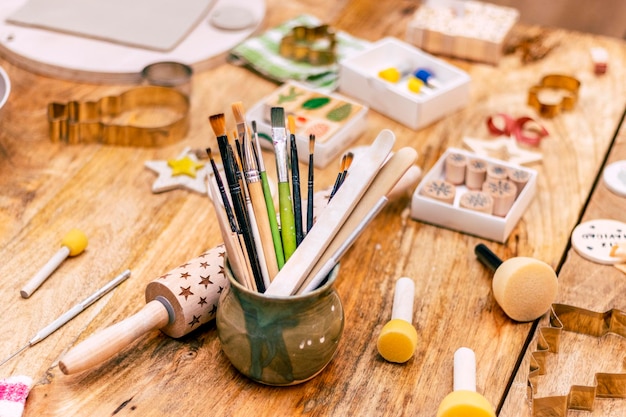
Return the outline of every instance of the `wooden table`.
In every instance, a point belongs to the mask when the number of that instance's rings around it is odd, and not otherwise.
[[[126,268],[132,268],[131,278],[48,338],[1,366],[0,377],[29,374],[35,382],[25,408],[25,416],[51,415],[355,415],[434,415],[441,400],[452,390],[452,355],[459,346],[470,346],[477,355],[477,387],[503,416],[531,416],[526,392],[530,352],[536,348],[537,329],[547,323],[515,323],[497,305],[491,293],[491,273],[474,257],[474,245],[484,242],[502,258],[531,255],[548,263],[559,272],[560,292],[557,301],[599,311],[626,308],[626,276],[615,268],[588,262],[568,247],[571,230],[581,221],[602,217],[625,221],[624,199],[609,192],[598,178],[605,163],[626,158],[626,131],[620,127],[626,99],[626,44],[620,40],[567,31],[525,27],[523,33],[542,31],[558,46],[542,60],[524,65],[517,54],[505,56],[497,67],[449,59],[472,76],[470,105],[423,130],[413,131],[371,110],[367,130],[355,145],[368,145],[382,128],[392,129],[397,137],[396,147],[412,146],[419,152],[418,163],[426,172],[449,146],[462,147],[462,136],[487,137],[485,117],[498,112],[539,117],[526,103],[527,91],[546,73],[566,73],[582,81],[579,102],[573,110],[552,119],[539,119],[551,135],[541,143],[542,162],[533,166],[539,173],[537,195],[504,245],[412,220],[409,194],[386,207],[344,257],[336,286],[346,311],[346,326],[336,356],[322,373],[305,384],[284,388],[261,386],[238,374],[221,351],[213,322],[176,341],[154,330],[100,366],[76,375],[64,376],[56,365],[61,356],[80,341],[138,311],[144,304],[144,288],[149,281],[221,242],[212,206],[206,197],[180,189],[156,195],[149,191],[156,175],[143,166],[146,160],[173,158],[186,146],[202,149],[216,144],[207,115],[230,111],[230,104],[240,100],[248,109],[277,86],[253,73],[226,63],[193,76],[190,132],[181,143],[157,149],[54,144],[48,140],[46,106],[49,101],[87,100],[123,91],[130,86],[82,84],[35,75],[1,59],[13,83],[12,95],[0,114],[0,256],[1,335],[0,359],[15,351],[44,326]],[[268,1],[267,28],[305,11],[357,36],[372,41],[386,35],[401,38],[417,3],[401,1],[291,2]],[[565,395],[573,384],[592,385],[594,372],[623,372],[624,339],[610,335],[599,339],[568,334],[537,396]],[[413,277],[416,283],[415,324],[420,338],[414,357],[404,365],[386,363],[378,354],[374,342],[391,313],[394,283],[399,276]],[[70,227],[82,228],[90,239],[86,253],[68,261],[28,300],[20,298],[19,289],[58,248],[60,238]],[[626,400],[597,400],[594,412],[569,415],[617,416],[626,414]],[[588,50],[595,45],[607,48],[610,59],[608,74],[594,76]],[[332,185],[337,167],[316,171],[316,190]],[[263,154],[269,168],[272,154]]]

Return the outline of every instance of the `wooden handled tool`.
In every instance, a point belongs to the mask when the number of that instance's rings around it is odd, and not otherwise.
[[[59,363],[59,367],[65,375],[83,371],[111,357],[142,335],[154,329],[159,329],[168,336],[175,338],[182,337],[215,317],[219,297],[222,291],[229,283],[223,272],[225,249],[220,245],[157,278],[148,284],[145,293],[147,305],[136,314],[105,329],[79,344],[67,353]]]

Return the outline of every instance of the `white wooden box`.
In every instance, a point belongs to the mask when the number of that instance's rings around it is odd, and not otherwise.
[[[449,147],[436,163],[422,179],[413,194],[411,208],[411,218],[417,220],[503,243],[507,238],[527,208],[535,194],[536,190],[537,172],[532,169],[511,164],[504,161],[475,154],[464,150]],[[517,197],[515,201],[505,217],[482,213],[464,208],[459,205],[460,198],[467,189],[464,185],[456,185],[456,196],[452,204],[439,201],[421,194],[422,189],[427,182],[436,179],[443,179],[445,175],[445,161],[450,153],[460,153],[471,159],[478,159],[504,167],[522,170],[530,174],[528,181]]]
[[[339,91],[344,94],[366,104],[371,108],[413,129],[420,129],[467,105],[470,92],[470,77],[466,72],[411,45],[396,38],[388,37],[375,42],[367,49],[340,62]],[[422,88],[418,94],[408,89],[408,84],[412,72],[420,68],[428,69],[436,78],[439,85],[437,88]],[[390,67],[410,69],[409,74],[396,83],[389,82],[379,77],[378,72]]]
[[[437,1],[427,1],[421,5],[407,25],[406,36],[406,41],[430,53],[492,64],[497,64],[502,57],[504,45],[513,27],[519,19],[519,11],[513,8],[469,0],[450,0],[445,2]]]

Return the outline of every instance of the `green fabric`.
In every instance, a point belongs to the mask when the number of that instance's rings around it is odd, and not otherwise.
[[[323,23],[313,15],[301,15],[274,28],[270,29],[258,36],[250,38],[230,50],[229,61],[235,64],[245,66],[267,78],[281,83],[291,79],[319,88],[325,88],[333,90],[337,87],[339,65],[335,63],[330,65],[317,66],[295,61],[282,57],[279,53],[279,46],[282,39],[294,26],[318,26]],[[337,43],[335,51],[337,55],[338,61],[364,49],[369,46],[369,42],[352,36],[344,32],[337,31],[335,35]]]

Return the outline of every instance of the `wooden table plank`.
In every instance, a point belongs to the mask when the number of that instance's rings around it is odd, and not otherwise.
[[[509,377],[517,375],[501,416],[518,415],[526,410],[522,363],[518,373],[516,366],[532,324],[511,322],[496,304],[491,293],[491,273],[476,260],[472,250],[477,243],[487,243],[503,259],[515,256],[534,256],[557,268],[600,168],[626,101],[625,71],[626,51],[624,41],[559,30],[549,30],[547,39],[560,41],[558,47],[541,61],[524,65],[517,56],[506,56],[497,67],[449,60],[472,75],[470,105],[421,131],[413,131],[371,110],[367,130],[355,145],[369,144],[381,129],[391,128],[397,136],[396,147],[413,146],[419,153],[418,164],[427,171],[449,146],[462,147],[462,136],[487,137],[486,116],[500,112],[537,117],[526,104],[526,91],[546,73],[561,72],[576,76],[582,83],[579,102],[573,111],[542,122],[551,134],[541,145],[544,161],[532,167],[539,172],[537,195],[506,244],[499,244],[409,219],[410,196],[389,204],[343,259],[337,287],[346,311],[346,327],[336,357],[320,375],[305,384],[284,389],[257,385],[236,372],[222,352],[212,323],[177,341],[157,332],[150,333],[101,366],[78,375],[64,376],[55,364],[63,353],[95,332],[138,311],[144,305],[143,292],[148,281],[221,242],[211,205],[205,197],[181,190],[153,196],[149,189],[156,175],[142,166],[146,160],[172,158],[186,145],[199,148],[216,145],[206,116],[228,110],[232,102],[242,100],[247,109],[274,89],[276,85],[244,69],[227,64],[194,75],[190,133],[181,143],[158,149],[136,149],[90,145],[67,146],[48,142],[45,106],[51,100],[92,99],[122,91],[129,86],[98,86],[55,80],[30,74],[2,60],[14,84],[12,96],[0,117],[0,252],[1,266],[0,293],[6,301],[2,310],[0,358],[8,355],[32,337],[35,332],[125,268],[133,269],[131,279],[43,342],[31,348],[0,368],[0,377],[27,373],[37,382],[27,402],[25,415],[126,415],[134,411],[149,417],[169,414],[262,415],[403,415],[434,415],[438,404],[452,388],[452,353],[462,345],[475,349],[478,363],[478,388],[495,406],[503,401]],[[388,35],[401,36],[415,4],[402,1],[337,3],[327,0],[312,6],[296,0],[285,6],[276,1],[268,2],[268,27],[303,12],[312,13],[357,36],[372,40]],[[420,340],[414,358],[403,366],[387,363],[376,353],[375,342],[381,328],[390,316],[395,279],[408,275],[416,280],[415,322]],[[73,225],[83,228],[91,241],[85,253],[64,263],[59,271],[28,300],[19,299],[19,288],[57,248],[59,238]],[[600,78],[593,75],[588,51],[591,46],[605,46],[611,59],[609,72]],[[321,189],[333,183],[336,167],[316,171],[317,186]],[[562,299],[581,302],[586,294],[570,292],[562,269]],[[273,167],[272,154],[264,153],[267,167]]]

